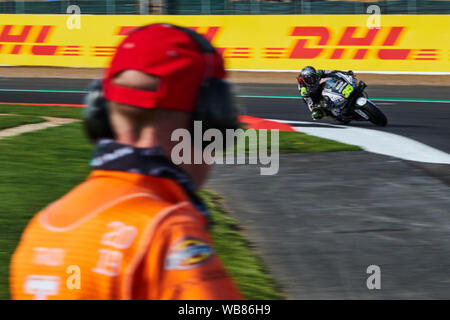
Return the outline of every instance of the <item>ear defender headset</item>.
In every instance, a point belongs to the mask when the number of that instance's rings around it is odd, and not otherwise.
[[[235,129],[240,128],[240,124],[238,120],[238,111],[234,101],[234,95],[232,92],[232,85],[225,80],[208,76],[209,70],[213,69],[210,58],[210,54],[217,54],[216,49],[201,35],[190,29],[168,24],[163,24],[184,32],[192,40],[198,45],[205,58],[206,64],[206,74],[202,83],[200,89],[193,111],[193,121],[202,121],[203,132],[211,128],[219,129],[224,134],[226,129]],[[103,96],[102,84],[101,80],[95,80],[90,84],[88,93],[85,97],[85,103],[87,106],[84,112],[84,124],[85,130],[89,138],[94,142],[101,138],[105,138],[114,139],[114,134],[109,120],[107,100]],[[147,27],[152,25],[148,25],[137,29],[134,32]]]

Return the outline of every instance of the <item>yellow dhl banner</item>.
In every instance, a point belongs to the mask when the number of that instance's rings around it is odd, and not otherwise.
[[[167,22],[191,28],[207,37],[223,55],[228,69],[261,70],[297,70],[306,65],[311,65],[324,69],[347,69],[367,71],[450,72],[450,15],[380,15],[378,26],[374,26],[373,15],[318,15],[186,16],[117,16],[83,15],[79,16],[61,15],[0,15],[0,65],[64,66],[77,67],[105,67],[121,40],[134,28],[150,23]]]

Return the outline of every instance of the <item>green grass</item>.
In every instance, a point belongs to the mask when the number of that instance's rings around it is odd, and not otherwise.
[[[83,180],[89,171],[88,161],[92,148],[82,136],[81,123],[73,123],[58,127],[50,128],[0,140],[0,250],[0,299],[8,299],[8,279],[9,259],[19,240],[22,231],[30,219],[36,212],[68,191],[74,186]]]
[[[45,122],[46,120],[40,117],[35,116],[13,115],[0,115],[0,130],[19,126],[21,125]]]
[[[362,151],[362,149],[358,146],[346,144],[331,140],[309,135],[299,132],[279,131],[279,145],[278,143],[279,153],[300,153],[323,152],[353,151]],[[246,138],[245,151],[246,154],[252,153],[249,149],[250,142],[257,147],[253,151],[258,152],[260,135],[260,131],[256,131],[257,140],[251,138]],[[272,147],[271,138],[272,133],[268,130],[266,139],[267,143],[267,150],[270,151]],[[236,153],[237,148],[237,144],[235,144],[234,149]],[[255,140],[255,145],[251,139]]]
[[[283,131],[279,133],[280,135],[280,143],[279,147],[281,153],[300,153],[323,152],[353,151],[362,151],[362,149],[358,146],[346,144],[335,141],[317,137],[305,134],[300,132],[295,132]]]
[[[56,117],[67,118],[82,119],[82,115],[84,108],[74,107],[50,106],[28,105],[0,105],[0,113],[9,113],[21,115],[42,116],[51,116]]]
[[[211,214],[213,223],[212,234],[214,241],[214,247],[225,264],[228,271],[239,287],[240,290],[246,299],[283,299],[285,298],[268,272],[267,268],[260,259],[250,248],[250,244],[246,238],[241,234],[239,225],[226,211],[222,205],[220,196],[208,190],[201,190],[199,194],[205,202]]]

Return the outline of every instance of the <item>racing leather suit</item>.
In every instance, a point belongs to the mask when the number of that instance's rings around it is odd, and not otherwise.
[[[322,92],[321,80],[325,78],[331,77],[338,72],[349,75],[353,76],[353,72],[351,71],[327,70],[323,70],[317,69],[318,79],[316,85],[312,86],[307,85],[302,79],[300,73],[297,77],[298,85],[298,89],[301,96],[304,100],[308,107],[311,112],[313,109],[322,107],[327,109],[330,105],[323,99]]]

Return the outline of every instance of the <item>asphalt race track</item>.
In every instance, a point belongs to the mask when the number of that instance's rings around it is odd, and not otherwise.
[[[352,126],[381,130],[407,137],[443,151],[450,153],[450,87],[398,86],[372,86],[368,85],[367,91],[370,98],[417,99],[417,101],[375,101],[387,116],[389,123],[386,128],[376,128],[368,122],[352,123]],[[298,96],[295,78],[292,85],[262,84],[241,84],[237,85],[239,96],[253,96],[239,99],[244,114],[265,118],[298,121],[312,121],[304,103],[293,97]],[[8,78],[0,78],[0,102],[74,104],[82,104],[84,93],[89,84],[89,80],[75,79],[44,79]],[[336,122],[328,119],[319,121],[323,123],[337,124]],[[272,98],[255,97],[260,95],[269,96],[277,96]],[[445,101],[439,102],[424,101],[430,99]]]
[[[254,165],[217,165],[207,186],[223,195],[225,205],[238,220],[288,298],[299,299],[387,298],[392,299],[450,299],[450,187],[450,165],[407,161],[395,157],[367,152],[341,152],[293,155],[280,155],[280,172],[273,176],[259,176],[259,167]],[[389,124],[384,128],[378,128],[368,123],[353,123],[349,126],[386,132],[408,138],[436,149],[445,156],[450,152],[450,87],[395,86],[372,86],[368,83],[368,93],[388,116]],[[239,85],[239,100],[244,114],[266,118],[285,120],[306,130],[327,127],[333,128],[336,123],[330,120],[313,122],[305,105],[296,98],[296,86],[294,78],[293,86],[251,84]],[[0,102],[72,104],[80,104],[89,81],[62,79],[11,79],[1,78],[0,83]],[[381,267],[381,290],[368,290],[366,286],[366,269],[370,264]]]
[[[280,155],[279,174],[271,176],[259,176],[259,165],[216,165],[207,186],[223,196],[225,205],[241,224],[252,244],[261,255],[288,298],[296,299],[450,299],[450,276],[448,272],[450,264],[450,190],[449,185],[404,161],[366,152],[337,152],[339,153],[284,154]],[[366,283],[368,277],[367,268],[372,265],[380,266],[381,272],[381,290],[368,290]]]

